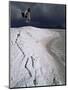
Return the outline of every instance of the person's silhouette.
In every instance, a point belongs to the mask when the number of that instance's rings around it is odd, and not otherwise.
[[[26,19],[26,22],[29,22],[31,19],[31,9],[29,8],[26,10],[24,11],[26,12],[22,12],[22,17]]]

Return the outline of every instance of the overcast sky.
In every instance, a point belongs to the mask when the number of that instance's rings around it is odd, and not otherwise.
[[[10,5],[10,10],[9,8],[10,12],[10,27],[16,27],[29,26],[27,25],[32,26],[43,28],[65,28],[66,25],[65,24],[66,20],[65,22],[66,13],[65,15],[65,8],[66,10],[65,5],[55,4],[46,4],[36,3],[32,3],[18,2],[11,1],[9,5]],[[30,7],[31,9],[31,19],[30,23],[26,23],[24,18],[22,18],[21,12],[23,12]]]

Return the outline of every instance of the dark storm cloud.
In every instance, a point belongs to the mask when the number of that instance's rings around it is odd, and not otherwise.
[[[22,2],[24,3],[20,2],[10,2],[10,8],[11,18],[10,16],[11,20],[11,26],[14,27],[18,27],[26,25],[29,25],[40,27],[48,27],[51,28],[49,27],[54,28],[65,28],[65,5],[50,4],[46,4],[36,3],[26,3]],[[27,24],[23,18],[22,17],[21,13],[23,10],[23,12],[30,7],[31,9],[31,19],[32,19],[30,23],[28,24]]]

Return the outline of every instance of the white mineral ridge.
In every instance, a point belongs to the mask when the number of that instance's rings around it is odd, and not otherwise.
[[[65,62],[64,41],[65,30],[59,29],[43,29],[30,26],[24,26],[26,27],[14,28],[10,28],[10,88],[17,87],[24,87],[39,86],[54,85],[58,85],[65,84]]]

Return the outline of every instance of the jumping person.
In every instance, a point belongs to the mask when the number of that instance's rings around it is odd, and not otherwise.
[[[26,11],[25,9],[25,12],[22,12],[22,17],[26,19],[26,22],[29,22],[31,19],[31,11],[29,7]]]

